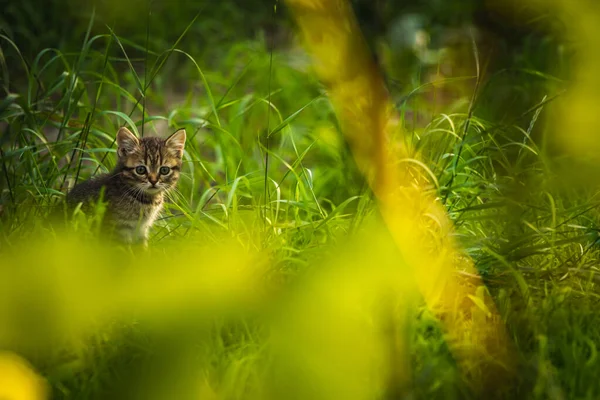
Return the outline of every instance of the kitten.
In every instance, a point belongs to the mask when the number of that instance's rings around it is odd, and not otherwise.
[[[84,210],[89,209],[91,203],[98,201],[102,192],[104,200],[108,203],[103,228],[112,236],[127,244],[141,244],[147,247],[148,232],[162,209],[165,192],[176,185],[179,178],[186,135],[185,130],[180,130],[166,139],[155,137],[147,137],[139,139],[124,126],[118,131],[116,140],[118,161],[116,167],[110,172],[76,185],[67,195],[67,204],[71,209],[81,203]]]

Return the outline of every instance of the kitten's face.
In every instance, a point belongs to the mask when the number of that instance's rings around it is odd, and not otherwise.
[[[180,130],[165,140],[157,137],[147,137],[139,139],[126,128],[121,128],[117,135],[118,150],[117,151],[119,162],[123,166],[122,175],[133,187],[144,193],[152,196],[167,190],[175,185],[179,178],[186,135],[185,130]]]

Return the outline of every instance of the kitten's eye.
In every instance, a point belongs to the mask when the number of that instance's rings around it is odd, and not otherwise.
[[[160,167],[159,171],[161,175],[165,175],[169,174],[171,170],[170,167],[165,166],[161,166],[163,167]]]
[[[143,175],[146,174],[147,171],[145,166],[138,166],[135,168],[135,172],[139,175]]]

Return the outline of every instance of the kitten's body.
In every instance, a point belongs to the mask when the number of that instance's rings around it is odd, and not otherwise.
[[[71,208],[81,203],[84,211],[88,210],[90,205],[98,201],[103,192],[103,198],[108,204],[104,220],[103,231],[112,236],[114,235],[124,243],[141,243],[146,245],[149,231],[162,209],[165,191],[175,186],[178,180],[185,137],[185,131],[180,131],[166,140],[154,137],[139,139],[123,127],[117,135],[118,149],[118,163],[111,173],[102,175],[76,185],[67,195],[67,202]],[[160,173],[166,167],[169,173]],[[140,173],[142,168],[145,173]]]
[[[163,194],[160,193],[152,197],[144,193],[134,193],[123,179],[118,171],[114,171],[109,174],[105,174],[75,186],[68,196],[67,200],[72,206],[83,202],[83,210],[88,211],[91,204],[99,199],[104,188],[103,199],[109,203],[104,218],[104,231],[110,234],[114,233],[125,242],[130,243],[144,242],[148,235],[148,231],[155,221],[163,206]]]

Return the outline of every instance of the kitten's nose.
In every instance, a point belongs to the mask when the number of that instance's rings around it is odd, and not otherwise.
[[[148,179],[152,186],[155,186],[158,181],[158,179],[156,175],[154,174],[149,174]]]

